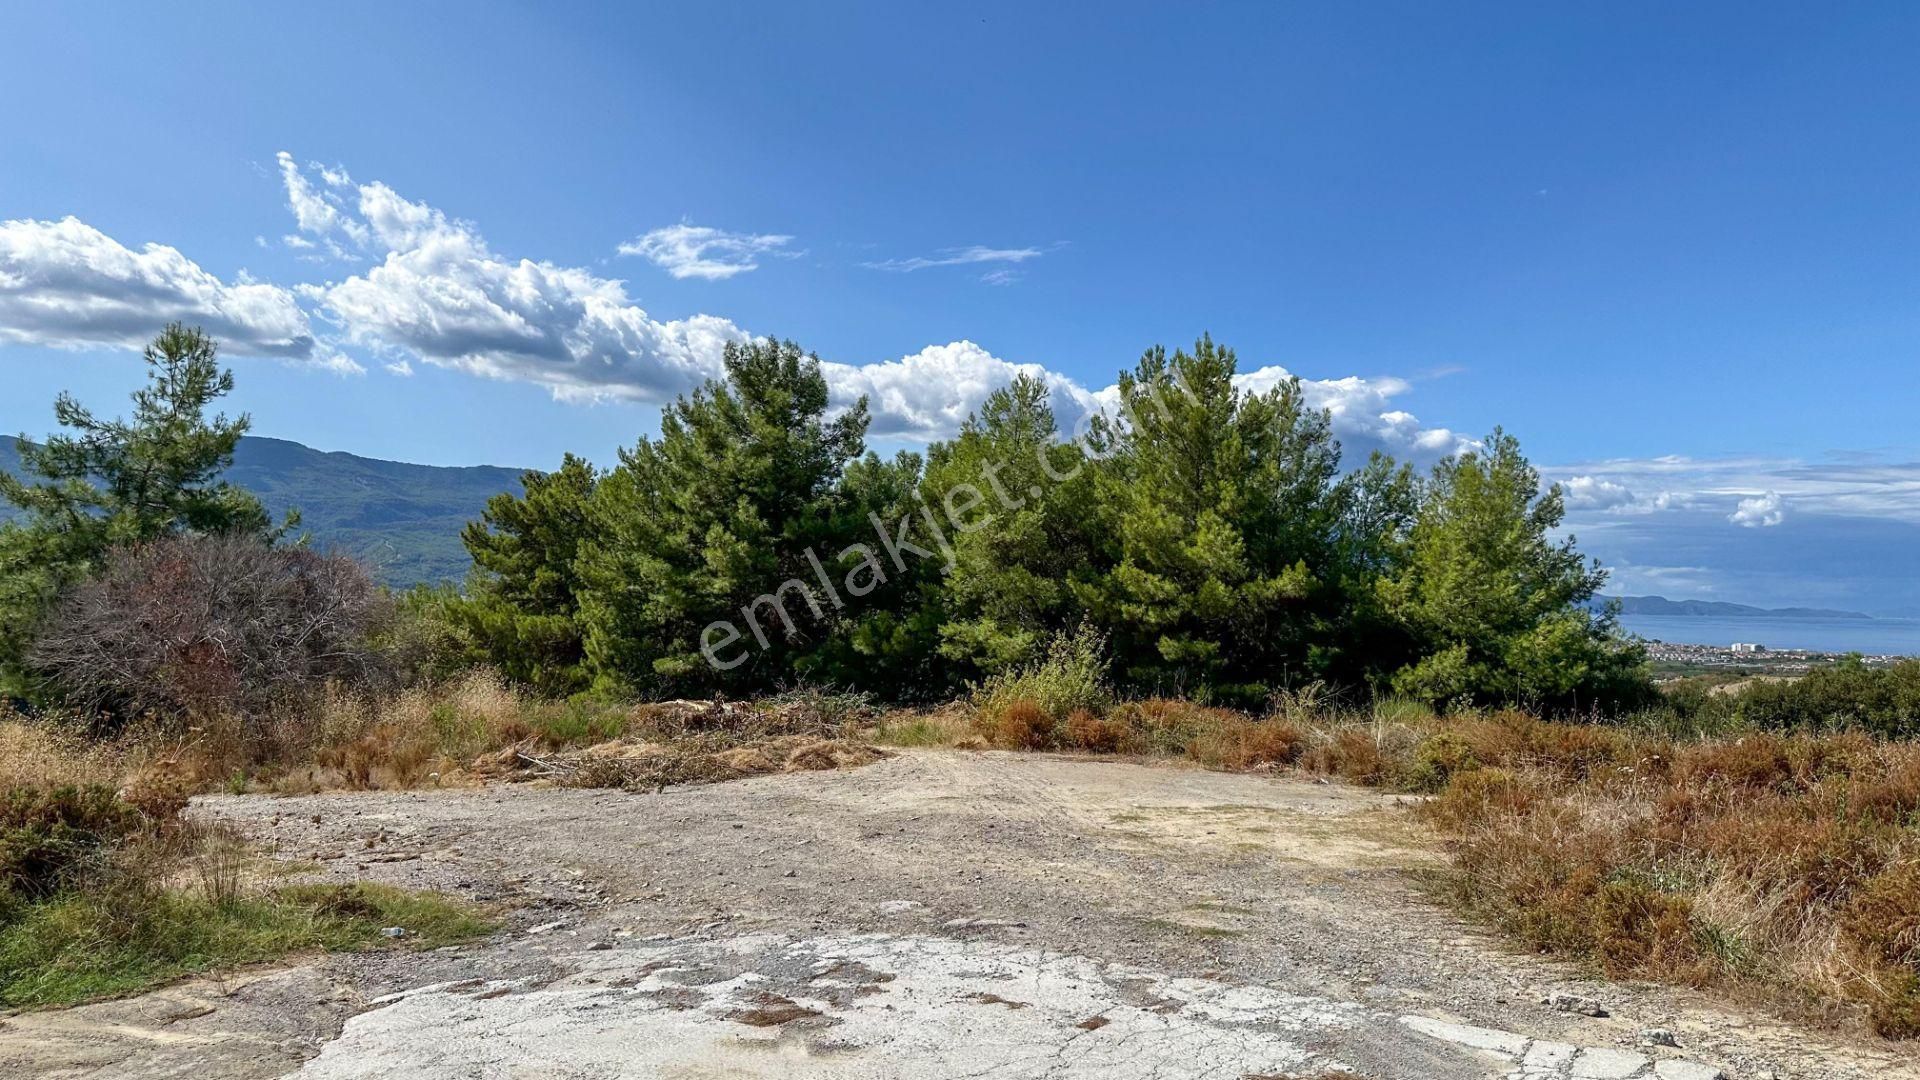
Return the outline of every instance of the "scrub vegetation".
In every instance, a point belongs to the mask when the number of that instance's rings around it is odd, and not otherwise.
[[[17,511],[0,533],[0,1004],[42,1006],[127,991],[190,972],[326,947],[450,940],[485,928],[482,915],[433,896],[282,881],[240,843],[182,813],[195,793],[442,787],[504,778],[641,790],[873,761],[876,743],[1179,758],[1209,769],[1303,771],[1422,796],[1419,812],[1454,855],[1448,894],[1529,946],[1584,958],[1609,974],[1743,990],[1865,1022],[1890,1037],[1920,1033],[1920,749],[1920,662],[1873,669],[1854,662],[1725,694],[1690,682],[1655,688],[1640,647],[1590,604],[1606,576],[1558,532],[1564,503],[1502,431],[1422,472],[1380,456],[1352,469],[1296,382],[1256,392],[1234,386],[1235,354],[1204,337],[1189,351],[1150,350],[1119,378],[1119,410],[1063,431],[1044,384],[1024,377],[995,392],[955,439],[885,459],[867,449],[865,403],[833,407],[819,362],[788,342],[729,345],[724,376],[679,402],[609,470],[573,457],[497,497],[461,537],[475,564],[464,586],[388,593],[354,559],[312,549],[224,476],[247,419],[207,414],[232,385],[204,334],[175,326],[156,338],[131,420],[102,420],[67,396],[55,408],[66,435],[21,445],[23,477],[0,476],[0,496]]]

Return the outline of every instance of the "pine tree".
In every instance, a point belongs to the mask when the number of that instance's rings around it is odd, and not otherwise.
[[[1099,448],[1107,455],[1098,472],[1098,534],[1106,538],[1104,575],[1077,590],[1097,622],[1108,630],[1125,678],[1143,686],[1203,693],[1246,702],[1262,701],[1272,688],[1307,680],[1316,605],[1326,604],[1339,504],[1333,493],[1340,457],[1326,413],[1308,408],[1297,379],[1258,394],[1235,390],[1236,355],[1203,336],[1191,354],[1155,348],[1118,381],[1122,419],[1098,426]]]
[[[865,690],[896,700],[939,698],[955,688],[953,667],[938,649],[948,594],[941,558],[907,558],[902,565],[888,560],[876,533],[875,518],[891,531],[900,521],[924,513],[922,486],[923,461],[919,454],[903,451],[886,460],[871,452],[846,467],[833,523],[826,532],[839,544],[863,543],[874,549],[875,567],[865,566],[858,555],[843,559],[822,558],[830,576],[842,582],[842,607],[836,607],[827,636],[807,654],[794,659],[795,672],[810,682]],[[850,575],[856,587],[871,590],[856,598],[844,585]],[[917,524],[914,542],[924,539]]]
[[[20,439],[22,478],[0,473],[0,498],[23,512],[22,519],[0,528],[0,681],[17,694],[28,687],[19,661],[41,615],[60,591],[96,570],[112,547],[178,534],[246,534],[274,540],[298,521],[293,515],[277,530],[259,500],[249,492],[220,480],[249,424],[249,417],[205,416],[209,407],[233,390],[233,375],[218,364],[216,342],[202,331],[175,323],[166,327],[144,351],[149,383],[134,394],[131,419],[100,419],[66,392],[57,397],[54,416],[65,432],[38,444]]]
[[[1093,489],[1084,452],[1078,445],[1060,443],[1046,383],[1024,373],[990,395],[953,441],[932,447],[924,492],[929,503],[961,509],[954,530],[955,567],[945,582],[949,618],[940,628],[942,654],[980,674],[1031,660],[1052,634],[1078,623],[1080,606],[1071,586],[1091,573],[1092,543],[1085,530]]]
[[[468,524],[461,539],[476,563],[466,598],[450,608],[488,658],[506,677],[552,694],[583,689],[587,681],[584,648],[579,621],[578,557],[589,536],[591,503],[598,478],[589,463],[569,453],[555,473],[526,472],[522,479],[523,494],[503,493],[489,500],[481,520]]]
[[[868,418],[865,399],[830,419],[828,388],[818,360],[790,342],[757,341],[725,347],[725,375],[664,410],[659,438],[643,438],[599,484],[593,503],[594,543],[582,557],[584,647],[598,685],[694,692],[719,687],[763,687],[793,673],[796,661],[826,637],[835,605],[818,582],[808,551],[833,575],[855,520],[868,529],[844,482],[845,470],[861,455]],[[702,643],[725,655],[726,668],[710,663]],[[730,623],[739,637],[707,633],[717,623]]]
[[[1538,472],[1521,453],[1517,440],[1497,428],[1481,448],[1440,462],[1434,468],[1409,535],[1405,565],[1378,583],[1382,604],[1416,637],[1421,657],[1392,676],[1394,691],[1429,701],[1518,702],[1555,709],[1617,704],[1645,687],[1641,651],[1620,641],[1609,614],[1590,611],[1588,603],[1605,583],[1606,572],[1581,556],[1571,535],[1556,542],[1551,536],[1564,518],[1564,500],[1557,484],[1541,490]]]
[[[1323,611],[1314,631],[1309,665],[1317,679],[1332,687],[1361,689],[1385,686],[1394,672],[1414,658],[1417,643],[1413,634],[1383,606],[1376,584],[1381,578],[1398,573],[1407,561],[1411,528],[1419,509],[1422,487],[1411,466],[1375,450],[1365,465],[1341,478],[1333,492],[1339,508],[1335,530],[1333,568],[1330,581],[1335,602]]]

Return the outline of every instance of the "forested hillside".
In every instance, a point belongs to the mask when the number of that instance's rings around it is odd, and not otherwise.
[[[396,586],[461,579],[471,562],[459,539],[462,526],[479,516],[490,496],[520,489],[520,470],[492,466],[440,467],[377,460],[339,452],[324,452],[281,439],[248,437],[241,440],[225,479],[258,495],[276,519],[292,507],[301,511],[301,528],[318,547],[343,549],[365,560],[381,580]],[[20,459],[12,436],[0,436],[0,468],[17,474]],[[0,521],[15,513],[12,508],[0,502]]]

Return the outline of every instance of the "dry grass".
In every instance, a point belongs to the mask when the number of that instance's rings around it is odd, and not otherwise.
[[[1920,747],[1854,735],[1745,737],[1687,744],[1515,720],[1473,747],[1489,765],[1452,777],[1427,812],[1449,835],[1459,863],[1459,897],[1538,947],[1590,956],[1610,975],[1759,988],[1865,1020],[1880,1034],[1902,1038],[1920,1031]]]
[[[381,926],[406,925],[411,945],[451,941],[486,929],[479,915],[452,901],[373,886],[286,886],[279,868],[228,830],[182,818],[184,784],[166,771],[177,743],[154,747],[133,740],[90,746],[41,727],[10,719],[0,726],[0,939],[0,1008],[59,1005],[135,992],[191,972],[268,960],[298,949],[360,949],[384,944]]]
[[[1756,992],[1895,1037],[1920,1036],[1920,746],[1848,733],[1679,740],[1614,727],[1551,723],[1517,712],[1442,717],[1389,702],[1366,714],[1334,714],[1309,696],[1278,699],[1264,718],[1167,698],[1054,707],[1007,694],[975,706],[876,717],[857,700],[805,692],[757,703],[667,702],[633,706],[529,701],[483,673],[449,686],[376,701],[334,695],[320,710],[243,725],[209,724],[160,737],[131,731],[110,744],[85,744],[47,727],[0,719],[0,786],[107,784],[151,820],[171,820],[190,793],[207,790],[366,788],[468,783],[504,775],[644,790],[797,769],[845,767],[878,757],[863,736],[901,746],[972,746],[1180,757],[1214,769],[1291,768],[1399,790],[1433,793],[1421,811],[1455,854],[1454,897],[1532,946],[1586,958],[1610,974]]]
[[[409,944],[450,940],[483,930],[485,921],[456,903],[372,886],[286,886],[266,861],[237,837],[180,816],[191,795],[208,790],[378,788],[468,782],[498,775],[637,789],[866,764],[882,753],[843,737],[870,719],[864,700],[804,690],[757,703],[673,702],[637,706],[527,700],[484,673],[448,686],[377,699],[332,694],[299,713],[185,726],[131,725],[109,742],[81,738],[85,725],[0,715],[0,1006],[46,1006],[132,992],[195,970],[266,960],[296,949],[379,946],[382,926],[406,926]]]
[[[870,735],[873,741],[886,746],[916,747],[984,748],[987,743],[976,733],[972,710],[957,701],[935,709],[903,709],[890,712],[880,718]]]
[[[299,710],[246,719],[222,718],[166,727],[134,724],[110,741],[88,741],[78,734],[86,725],[26,721],[0,714],[0,788],[55,777],[76,785],[101,784],[115,788],[130,802],[163,818],[183,807],[192,794],[214,791],[302,794],[331,790],[384,790],[463,785],[530,774],[530,762],[569,757],[590,746],[680,746],[688,759],[761,741],[803,736],[814,743],[840,741],[864,729],[876,715],[863,698],[804,689],[753,702],[682,701],[642,703],[543,700],[516,691],[491,672],[477,671],[447,684],[374,697],[331,690]],[[788,768],[788,754],[773,768],[738,768],[737,775]],[[818,751],[803,760],[829,760]]]
[[[0,712],[0,791],[23,787],[109,785],[119,782],[122,765],[113,748],[88,743],[77,735],[65,734],[54,728],[29,725],[15,720],[9,721]]]
[[[1613,977],[1656,979],[1761,996],[1783,1007],[1898,1038],[1920,1036],[1920,745],[1848,733],[1783,736],[1761,734],[1682,740],[1602,725],[1550,723],[1520,712],[1441,716],[1389,703],[1369,714],[1334,715],[1310,703],[1284,699],[1264,718],[1168,699],[1147,699],[1055,717],[1018,700],[975,713],[977,735],[1000,747],[1179,756],[1207,767],[1240,770],[1287,766],[1375,786],[1435,795],[1419,811],[1454,853],[1453,897],[1535,948],[1586,958]]]

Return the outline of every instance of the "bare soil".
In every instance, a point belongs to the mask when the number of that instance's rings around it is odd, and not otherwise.
[[[1170,764],[941,750],[900,752],[867,768],[788,774],[647,794],[511,785],[448,791],[200,798],[193,812],[229,823],[319,877],[444,890],[508,909],[508,927],[489,941],[448,951],[326,957],[79,1009],[14,1016],[0,1023],[0,1075],[256,1077],[306,1070],[310,1076],[1317,1076],[1336,1068],[1375,1078],[1532,1077],[1794,1078],[1920,1077],[1920,1055],[1905,1046],[1804,1027],[1681,989],[1605,982],[1567,964],[1519,954],[1431,901],[1422,883],[1446,864],[1397,797],[1294,777],[1214,773]],[[1609,1014],[1598,1018],[1542,1003],[1556,991],[1592,1000]]]

